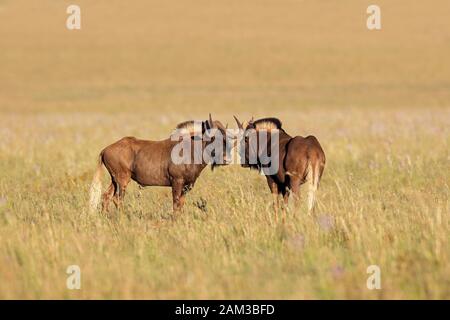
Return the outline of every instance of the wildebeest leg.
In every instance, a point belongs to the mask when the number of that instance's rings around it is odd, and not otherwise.
[[[284,208],[287,209],[289,204],[290,190],[289,188],[285,187],[282,193],[283,198],[284,202]]]
[[[184,204],[185,192],[183,192],[184,187],[184,183],[180,180],[176,180],[172,182],[172,189],[173,205],[173,209],[174,213],[180,211]]]
[[[180,208],[183,208],[184,206],[186,195],[193,187],[193,184],[189,183],[191,184],[184,185],[181,193],[180,200]]]
[[[290,189],[293,196],[294,208],[296,209],[299,207],[300,203],[300,186],[302,182],[302,180],[301,178],[292,176],[290,180]]]
[[[283,223],[285,222],[287,213],[289,196],[289,189],[284,185],[278,185],[279,195],[282,196],[284,201],[283,202],[281,206],[281,210],[282,210],[281,214],[281,218]]]
[[[115,191],[115,186],[113,180],[110,185],[106,191],[104,193],[102,197],[102,212],[109,212],[109,208],[110,202]]]
[[[273,207],[275,212],[275,216],[278,221],[279,198],[279,192],[277,183],[271,178],[268,175],[267,178],[267,182],[269,187],[272,194],[273,202]]]
[[[285,221],[286,217],[286,211],[288,210],[289,206],[289,197],[291,193],[291,191],[288,187],[284,186],[283,187],[281,194],[283,195],[283,222]]]
[[[123,201],[125,194],[127,185],[128,185],[131,179],[131,173],[125,172],[120,174],[119,174],[116,179],[117,186],[113,201],[118,209],[123,207]]]

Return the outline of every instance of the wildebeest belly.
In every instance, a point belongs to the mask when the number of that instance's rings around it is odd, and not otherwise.
[[[168,174],[168,162],[163,152],[159,150],[153,151],[144,149],[137,153],[133,164],[132,175],[132,179],[142,186],[171,186]]]

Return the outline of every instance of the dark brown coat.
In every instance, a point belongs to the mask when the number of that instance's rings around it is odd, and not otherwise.
[[[300,195],[300,186],[306,182],[309,182],[308,199],[308,210],[311,211],[314,205],[315,195],[317,189],[324,170],[326,160],[325,155],[318,140],[313,136],[302,137],[298,136],[293,137],[286,133],[282,127],[281,121],[275,118],[265,118],[243,124],[235,117],[235,119],[240,129],[244,131],[244,138],[247,131],[253,129],[257,132],[261,130],[267,130],[269,136],[271,130],[278,130],[279,137],[278,150],[278,169],[276,174],[266,175],[268,185],[274,197],[274,205],[277,211],[278,205],[278,196],[282,195],[286,204],[288,203],[289,195],[292,193],[295,199],[299,199]],[[253,164],[249,163],[249,144],[248,140],[243,140],[245,151],[243,162],[243,166],[262,170],[260,163]],[[268,148],[270,144],[270,139],[268,139],[267,146],[259,146],[259,137],[258,139],[258,148]]]
[[[198,164],[175,164],[172,160],[171,154],[173,149],[179,142],[169,138],[161,141],[142,140],[132,137],[125,137],[102,150],[99,155],[97,169],[91,186],[90,197],[90,211],[95,211],[100,201],[101,189],[101,179],[102,164],[106,167],[111,177],[111,183],[102,197],[102,210],[108,211],[111,199],[117,207],[121,204],[130,180],[134,180],[141,186],[166,186],[172,188],[173,207],[174,211],[180,210],[183,206],[186,194],[194,185],[201,172],[209,163],[203,160]],[[199,137],[192,131],[194,122],[188,121],[178,125],[176,129],[186,129],[190,131],[192,147],[195,139],[201,139],[206,130],[213,128],[220,130],[225,138],[225,127],[218,121],[212,121],[211,116],[210,119],[202,122],[202,133]],[[209,141],[202,139],[202,150],[215,139]],[[226,140],[224,138],[223,142],[225,151]]]

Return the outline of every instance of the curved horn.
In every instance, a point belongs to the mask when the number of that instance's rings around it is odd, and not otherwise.
[[[240,123],[240,122],[234,114],[233,116],[237,124],[239,129],[243,129],[242,123]]]
[[[214,125],[212,118],[211,113],[209,113],[209,123],[211,128],[213,128],[213,123]]]

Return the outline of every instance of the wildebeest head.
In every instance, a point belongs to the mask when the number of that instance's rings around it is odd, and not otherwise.
[[[211,114],[209,114],[209,119],[203,123],[207,125],[205,134],[207,141],[206,145],[214,144],[218,148],[211,149],[211,164],[213,169],[217,166],[230,164],[231,159],[231,155],[232,143],[233,137],[228,134],[227,129],[228,125],[224,126],[220,121],[216,120],[212,120]]]
[[[203,160],[207,163],[211,163],[213,170],[215,166],[229,164],[230,160],[231,146],[232,148],[231,139],[233,138],[227,135],[227,127],[217,120],[213,120],[210,113],[208,120],[202,121],[188,121],[178,124],[176,128],[177,135],[181,139],[185,135],[190,135],[192,141],[201,141],[202,150],[198,150],[202,153]]]
[[[241,156],[241,166],[246,167],[261,169],[261,155],[264,154],[269,157],[271,156],[271,133],[276,131],[283,130],[281,121],[276,118],[264,118],[256,120],[252,119],[247,122],[240,122],[235,115],[234,117],[240,132],[240,144],[238,140],[236,143],[239,143],[239,152]]]

